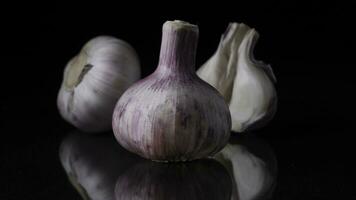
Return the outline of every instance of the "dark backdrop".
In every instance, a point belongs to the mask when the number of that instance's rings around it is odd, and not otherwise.
[[[274,119],[267,127],[254,132],[269,143],[276,153],[279,164],[278,184],[274,199],[325,199],[356,195],[352,189],[355,172],[348,169],[348,161],[352,160],[354,125],[354,104],[355,80],[353,72],[354,65],[355,41],[353,32],[354,20],[352,16],[355,9],[353,5],[334,4],[321,1],[302,3],[295,1],[274,1],[262,3],[254,2],[249,3],[216,1],[196,5],[184,2],[172,2],[126,5],[133,2],[118,2],[114,4],[101,3],[80,5],[63,5],[58,3],[54,5],[27,5],[21,4],[5,7],[2,13],[2,48],[5,52],[5,63],[1,67],[1,96],[0,101],[1,123],[0,127],[1,139],[1,185],[0,199],[72,199],[79,198],[69,185],[59,163],[58,148],[62,137],[73,128],[61,119],[56,108],[56,97],[61,81],[64,67],[68,60],[75,55],[86,41],[97,35],[111,35],[128,41],[139,53],[144,77],[155,70],[158,61],[162,24],[167,20],[179,19],[198,24],[200,31],[200,37],[197,56],[197,67],[214,53],[221,35],[230,21],[242,22],[257,29],[261,36],[255,50],[256,58],[271,64],[277,78],[277,89],[279,100],[277,113]]]

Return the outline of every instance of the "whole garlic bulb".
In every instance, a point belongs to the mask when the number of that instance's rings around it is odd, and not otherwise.
[[[111,129],[111,123],[113,110],[118,99],[124,91],[140,77],[140,66],[137,54],[133,48],[126,42],[110,36],[99,36],[86,43],[79,54],[69,61],[65,69],[63,80],[58,96],[57,101],[58,108],[63,118],[81,130],[87,132],[98,132]]]
[[[163,32],[159,65],[154,73],[130,87],[119,100],[116,106],[113,117],[113,130],[118,141],[123,147],[148,159],[166,161],[184,161],[197,159],[215,154],[225,146],[229,139],[231,127],[231,120],[228,108],[222,96],[212,87],[197,76],[195,72],[195,57],[198,38],[198,27],[189,23],[175,20],[177,21],[167,21],[163,26]]]
[[[258,38],[258,33],[253,29],[244,24],[231,23],[225,33],[222,37],[218,48],[214,55],[203,65],[197,71],[198,76],[216,88],[223,96],[228,103],[231,114],[232,122],[232,130],[238,132],[244,132],[245,130],[257,128],[263,126],[272,119],[277,108],[277,96],[274,84],[276,79],[270,66],[260,61],[256,61],[253,56],[253,50]]]

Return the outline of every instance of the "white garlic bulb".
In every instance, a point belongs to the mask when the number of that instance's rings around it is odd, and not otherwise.
[[[69,61],[64,72],[64,76],[57,100],[57,103],[60,113],[64,119],[83,131],[88,132],[99,132],[111,129],[112,114],[116,103],[123,92],[140,77],[140,66],[138,57],[134,49],[126,42],[110,36],[99,36],[86,43],[79,54]]]
[[[260,61],[256,61],[253,56],[253,50],[258,38],[258,33],[253,29],[244,24],[231,23],[225,33],[222,37],[217,50],[213,56],[204,64],[198,69],[197,73],[199,77],[207,82],[217,89],[223,96],[229,105],[232,121],[232,130],[238,132],[243,132],[249,129],[257,128],[264,125],[272,119],[277,107],[277,97],[274,85],[276,79],[270,66]]]
[[[275,186],[277,174],[277,161],[274,152],[265,142],[253,137],[246,138],[240,137],[232,138],[222,151],[215,155],[215,159],[221,162],[228,170],[233,178],[233,186],[231,200],[248,200],[267,199],[271,196]]]

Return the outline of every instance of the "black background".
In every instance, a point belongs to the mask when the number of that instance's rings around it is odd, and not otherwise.
[[[78,5],[63,5],[58,3],[53,5],[20,4],[2,8],[2,48],[5,61],[1,67],[1,91],[0,106],[1,118],[0,131],[1,135],[0,158],[1,184],[0,199],[79,199],[78,195],[70,187],[58,160],[58,147],[63,136],[74,128],[61,119],[56,107],[56,96],[61,82],[63,70],[67,61],[77,53],[85,42],[97,35],[111,35],[128,41],[137,50],[141,61],[143,76],[150,74],[155,68],[158,61],[162,24],[167,20],[179,19],[198,24],[200,31],[200,37],[197,56],[197,66],[199,66],[214,53],[221,35],[230,21],[242,22],[257,29],[260,34],[260,38],[255,50],[256,58],[271,64],[277,79],[276,85],[279,99],[277,115],[269,125],[255,132],[260,137],[266,140],[275,150],[279,164],[278,185],[276,189],[274,199],[338,199],[342,197],[355,197],[355,170],[349,166],[354,157],[353,145],[355,100],[353,96],[355,89],[354,67],[355,40],[353,32],[354,20],[352,16],[355,9],[354,5],[326,3],[322,1],[303,3],[295,1],[282,2],[272,1],[263,3],[255,2],[246,3],[238,2],[208,2],[197,5],[181,1],[144,4],[138,2],[131,5],[120,1],[115,4],[98,3]]]

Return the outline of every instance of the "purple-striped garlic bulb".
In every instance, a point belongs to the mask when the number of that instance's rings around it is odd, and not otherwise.
[[[159,161],[185,161],[197,159],[213,155],[223,148],[227,143],[230,135],[231,125],[231,119],[228,107],[223,98],[218,91],[198,77],[195,72],[195,58],[198,39],[198,26],[177,20],[164,22],[159,64],[154,73],[130,87],[120,98],[114,111],[113,120],[113,128],[116,138],[121,145],[130,151],[149,159]]]
[[[116,103],[123,92],[136,81],[140,78],[140,66],[138,57],[134,49],[125,41],[109,36],[99,36],[86,43],[78,55],[71,59],[65,68],[63,80],[57,99],[58,108],[62,117],[71,124],[83,131],[88,132],[97,132],[106,131],[111,129],[112,114]]]

